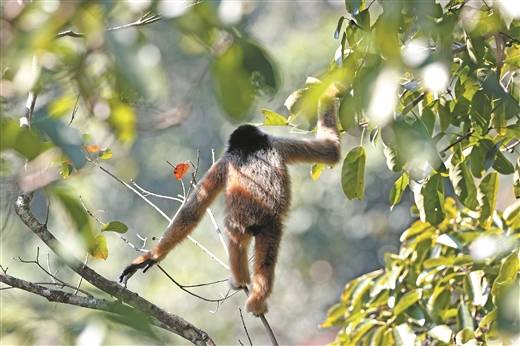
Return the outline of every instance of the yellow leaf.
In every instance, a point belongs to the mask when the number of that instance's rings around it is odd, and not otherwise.
[[[108,249],[105,236],[104,235],[100,235],[95,238],[95,244],[94,246],[89,252],[94,258],[106,260],[108,256]]]

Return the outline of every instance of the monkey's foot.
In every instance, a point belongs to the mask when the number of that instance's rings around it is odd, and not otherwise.
[[[229,281],[231,288],[235,290],[241,290],[239,289],[247,288],[247,286],[250,282],[250,280],[239,280],[235,278],[232,276],[230,276]]]
[[[265,301],[265,299],[259,299],[253,296],[250,296],[247,300],[245,306],[247,311],[257,316],[264,314],[268,311],[267,305]]]

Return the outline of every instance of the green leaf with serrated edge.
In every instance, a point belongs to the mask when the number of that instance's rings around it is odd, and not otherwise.
[[[409,178],[407,173],[403,173],[394,183],[390,192],[390,199],[391,209],[400,202],[403,194],[409,183]]]
[[[273,111],[266,109],[262,109],[261,112],[263,113],[264,117],[264,121],[263,125],[268,126],[283,126],[288,124],[288,122],[286,118],[282,115]]]
[[[384,155],[386,159],[386,162],[389,169],[394,172],[398,172],[402,171],[403,167],[403,162],[401,158],[399,157],[398,153],[394,148],[384,145],[383,150]]]
[[[94,246],[90,247],[89,250],[89,254],[95,258],[100,259],[106,260],[108,257],[108,249],[106,240],[105,236],[101,235],[99,235],[95,238],[95,242]]]
[[[422,290],[418,289],[417,289],[406,292],[403,296],[399,298],[393,310],[394,316],[397,316],[403,312],[418,301],[420,299],[422,294]]]
[[[365,164],[366,158],[364,149],[361,145],[352,149],[346,156],[343,162],[342,171],[342,187],[345,194],[349,199],[364,199],[364,184]]]
[[[480,207],[480,221],[484,223],[488,221],[494,212],[496,204],[499,180],[498,173],[494,172],[491,172],[483,178],[479,185],[478,196],[478,200]]]
[[[311,170],[311,177],[313,181],[317,181],[320,177],[323,171],[325,170],[326,166],[325,164],[319,163],[317,164],[312,165]]]
[[[478,206],[477,195],[477,189],[474,182],[473,178],[465,162],[461,162],[456,165],[449,168],[449,176],[454,188],[456,194],[461,203],[467,207],[472,210],[476,210]]]
[[[117,221],[112,221],[106,224],[102,227],[102,231],[107,232],[126,233],[128,229],[128,226],[121,222]]]

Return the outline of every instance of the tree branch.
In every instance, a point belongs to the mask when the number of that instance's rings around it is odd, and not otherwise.
[[[167,312],[133,292],[120,285],[114,281],[109,280],[100,275],[88,266],[69,254],[62,245],[47,228],[44,224],[40,223],[34,216],[30,208],[30,204],[32,199],[32,194],[21,194],[17,199],[15,206],[16,213],[29,229],[37,236],[74,271],[95,287],[113,296],[140,311],[147,314],[156,319],[168,330],[182,337],[196,345],[210,346],[215,345],[213,341],[206,333],[180,317]]]

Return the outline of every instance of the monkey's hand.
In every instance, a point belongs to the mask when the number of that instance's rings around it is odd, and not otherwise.
[[[124,269],[122,273],[119,277],[119,282],[123,284],[126,287],[128,279],[135,274],[136,271],[144,267],[143,272],[145,272],[151,267],[159,261],[154,259],[152,253],[148,251],[148,253],[138,257],[129,265]]]

